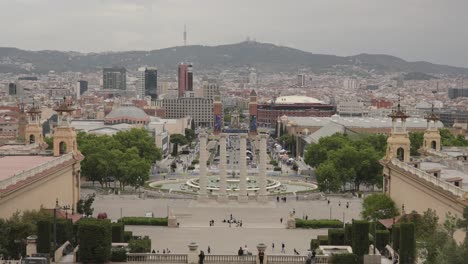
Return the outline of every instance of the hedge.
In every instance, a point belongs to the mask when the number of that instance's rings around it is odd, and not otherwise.
[[[133,237],[133,235],[132,231],[124,231],[124,243],[128,243]]]
[[[397,252],[399,251],[400,245],[400,225],[398,224],[394,224],[392,228],[392,248]]]
[[[319,239],[311,239],[310,245],[310,249],[315,250],[319,247],[320,244]]]
[[[42,253],[49,254],[51,251],[51,225],[50,221],[44,220],[42,220],[37,222],[37,233],[38,237],[37,244],[37,251],[38,253]]]
[[[369,247],[369,222],[364,220],[354,220],[352,224],[352,245],[353,253],[357,255],[361,260],[368,251]]]
[[[195,166],[191,165],[190,164],[187,168],[187,170],[194,170],[195,168]]]
[[[118,222],[120,222],[124,224],[125,225],[143,225],[162,226],[167,226],[168,222],[167,218],[159,218],[141,217],[124,217],[118,220]]]
[[[112,226],[112,242],[115,243],[120,243],[124,242],[124,225],[121,223],[113,223]]]
[[[314,229],[323,228],[342,228],[344,223],[339,220],[335,219],[331,220],[325,219],[319,219],[305,220],[297,218],[295,220],[296,224],[296,228],[310,228]]]
[[[350,253],[347,253],[343,254],[333,254],[331,257],[331,263],[334,264],[357,264],[359,263],[359,259],[357,255]]]
[[[71,220],[72,219],[57,219],[57,247],[61,246],[61,245],[67,241],[71,242],[72,244],[74,241],[74,233],[73,224]],[[52,222],[52,226],[53,228],[53,224]]]
[[[281,171],[281,167],[276,166],[275,168],[274,166],[274,171]]]
[[[192,161],[191,164],[194,165],[199,163],[199,160],[196,159]]]
[[[131,239],[128,245],[131,253],[150,253],[151,251],[151,240],[146,238],[144,239]]]
[[[399,251],[400,259],[400,263],[407,264],[413,264],[415,261],[415,236],[414,232],[415,228],[413,223],[403,223],[401,224],[400,225],[400,246]]]
[[[328,244],[331,245],[344,245],[345,241],[345,231],[342,227],[341,229],[328,229]]]
[[[376,233],[376,240],[375,245],[376,243],[377,248],[380,252],[389,244],[390,238],[390,232],[387,230],[377,230]]]
[[[111,253],[111,261],[114,262],[126,262],[127,258],[126,253],[127,253],[125,248],[112,248]]]
[[[110,220],[86,218],[79,221],[78,233],[79,247],[79,258],[82,263],[104,263],[110,261],[111,249],[111,224]]]
[[[318,237],[317,235],[318,242],[319,240],[319,245],[328,245],[328,235],[320,235]]]
[[[345,225],[345,245],[347,245],[351,246],[352,244],[352,225],[348,223],[348,224]]]

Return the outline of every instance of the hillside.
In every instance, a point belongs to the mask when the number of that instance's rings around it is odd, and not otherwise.
[[[355,56],[343,57],[331,55],[315,54],[291,48],[256,42],[243,42],[234,44],[215,46],[201,46],[197,45],[182,47],[175,47],[149,51],[136,51],[93,53],[64,52],[58,51],[29,51],[12,48],[0,48],[0,72],[27,73],[43,73],[53,70],[58,72],[69,71],[79,71],[84,72],[95,71],[103,67],[118,65],[132,70],[142,65],[157,65],[160,69],[173,68],[181,61],[191,61],[198,67],[202,67],[206,69],[215,69],[219,67],[235,67],[248,66],[255,67],[262,71],[279,71],[294,72],[301,68],[309,68],[316,71],[325,71],[337,66],[341,68],[359,68],[365,71],[373,71],[385,73],[402,72],[418,72],[430,74],[468,74],[468,69],[443,65],[439,65],[426,62],[409,62],[396,57],[385,55],[360,54]]]

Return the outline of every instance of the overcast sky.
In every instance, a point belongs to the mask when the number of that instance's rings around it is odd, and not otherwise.
[[[187,24],[188,44],[214,45],[240,42],[249,37],[258,41],[288,46],[316,53],[343,55],[354,55],[360,53],[377,53],[394,55],[410,61],[423,60],[437,63],[468,67],[468,0],[0,0],[0,46],[8,46],[34,50],[48,49],[81,51],[85,52],[159,49],[183,44],[183,27]]]

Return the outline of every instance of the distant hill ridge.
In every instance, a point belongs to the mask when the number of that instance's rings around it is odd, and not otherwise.
[[[468,74],[468,68],[440,65],[422,61],[416,62],[409,62],[394,56],[375,54],[362,54],[344,57],[331,55],[315,54],[291,48],[266,43],[252,42],[242,42],[234,44],[214,46],[207,46],[195,45],[174,47],[148,51],[131,51],[117,52],[85,53],[47,50],[41,51],[30,51],[14,48],[0,47],[0,72],[27,73],[45,73],[51,70],[59,72],[68,71],[77,71],[84,72],[95,71],[103,67],[116,66],[123,66],[129,69],[135,69],[142,65],[156,65],[161,69],[174,69],[179,62],[186,61],[193,62],[198,67],[217,70],[221,66],[240,67],[245,66],[254,67],[262,71],[277,71],[294,72],[299,69],[308,68],[314,71],[321,72],[333,69],[339,69],[347,71],[360,71],[365,72],[373,71],[378,73],[411,72],[418,72],[430,74]]]

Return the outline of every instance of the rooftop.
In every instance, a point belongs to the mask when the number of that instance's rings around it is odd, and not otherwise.
[[[304,96],[300,96],[292,95],[290,96],[283,96],[276,98],[275,104],[323,104],[324,102],[312,97]]]

